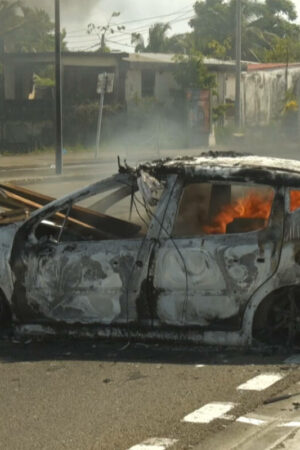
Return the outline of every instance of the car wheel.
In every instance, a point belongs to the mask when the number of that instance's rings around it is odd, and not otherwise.
[[[258,309],[255,316],[253,330],[253,337],[259,341],[268,344],[288,346],[293,346],[300,343],[300,293],[299,288],[287,288],[268,296]]]

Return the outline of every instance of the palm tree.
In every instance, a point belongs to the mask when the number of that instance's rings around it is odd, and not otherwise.
[[[157,53],[161,53],[166,52],[168,39],[166,35],[167,31],[171,28],[169,24],[170,23],[157,23],[153,25],[152,25],[149,30],[149,40],[148,44],[147,49],[148,52]]]
[[[138,52],[164,53],[168,51],[168,47],[169,39],[166,35],[167,31],[172,27],[167,23],[157,23],[152,25],[149,30],[148,44],[149,45],[145,46],[143,36],[139,33],[133,33],[131,36],[131,43],[136,44],[135,51]]]

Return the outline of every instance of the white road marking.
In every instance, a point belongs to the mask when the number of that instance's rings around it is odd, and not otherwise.
[[[269,373],[271,374],[262,374],[255,377],[249,380],[245,383],[237,387],[238,390],[248,390],[261,391],[269,387],[283,378],[283,375],[279,374]]]
[[[300,354],[297,354],[293,355],[288,358],[284,361],[284,363],[289,364],[300,364]]]
[[[219,418],[230,421],[234,421],[236,418],[237,417],[232,415],[226,414],[223,415]]]
[[[266,421],[259,419],[258,419],[247,417],[242,416],[235,420],[238,422],[253,425],[260,426],[266,423]]]
[[[198,368],[202,368],[206,366],[203,364],[199,364],[194,367]]]
[[[175,439],[161,438],[153,438],[145,441],[140,444],[134,446],[129,449],[130,450],[165,450],[169,448],[177,442],[177,440]]]
[[[292,422],[290,422],[283,424],[277,426],[282,427],[292,427],[297,428],[295,427],[300,427],[300,422],[296,421]]]
[[[183,422],[199,423],[208,423],[222,416],[231,410],[235,405],[234,403],[216,402],[206,404],[206,405],[188,415],[184,417]]]

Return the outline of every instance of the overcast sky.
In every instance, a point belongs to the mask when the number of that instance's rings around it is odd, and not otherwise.
[[[193,5],[196,0],[61,0],[61,16],[62,27],[67,29],[68,44],[71,49],[86,50],[93,49],[98,43],[98,38],[94,35],[88,35],[86,32],[88,23],[94,23],[97,25],[105,25],[114,11],[121,12],[120,16],[113,19],[113,23],[118,23],[123,24],[127,28],[122,32],[108,37],[109,41],[107,43],[110,48],[128,51],[133,51],[133,47],[130,47],[130,36],[132,32],[141,32],[146,39],[148,29],[151,24],[157,22],[168,22],[172,25],[171,33],[177,33],[184,32],[189,30],[188,22],[193,14]],[[28,3],[32,6],[45,7],[53,18],[54,10],[54,0],[23,0],[25,4]],[[295,0],[299,17],[298,21],[300,24],[300,0]]]

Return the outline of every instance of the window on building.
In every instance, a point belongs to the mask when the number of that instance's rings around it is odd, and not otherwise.
[[[274,195],[273,189],[267,186],[255,186],[228,184],[194,183],[185,187],[180,201],[173,231],[173,236],[178,237],[184,237],[215,234],[226,234],[250,232],[265,228],[267,225],[271,212]]]
[[[155,71],[153,70],[147,69],[142,71],[142,97],[154,97],[155,93]]]

